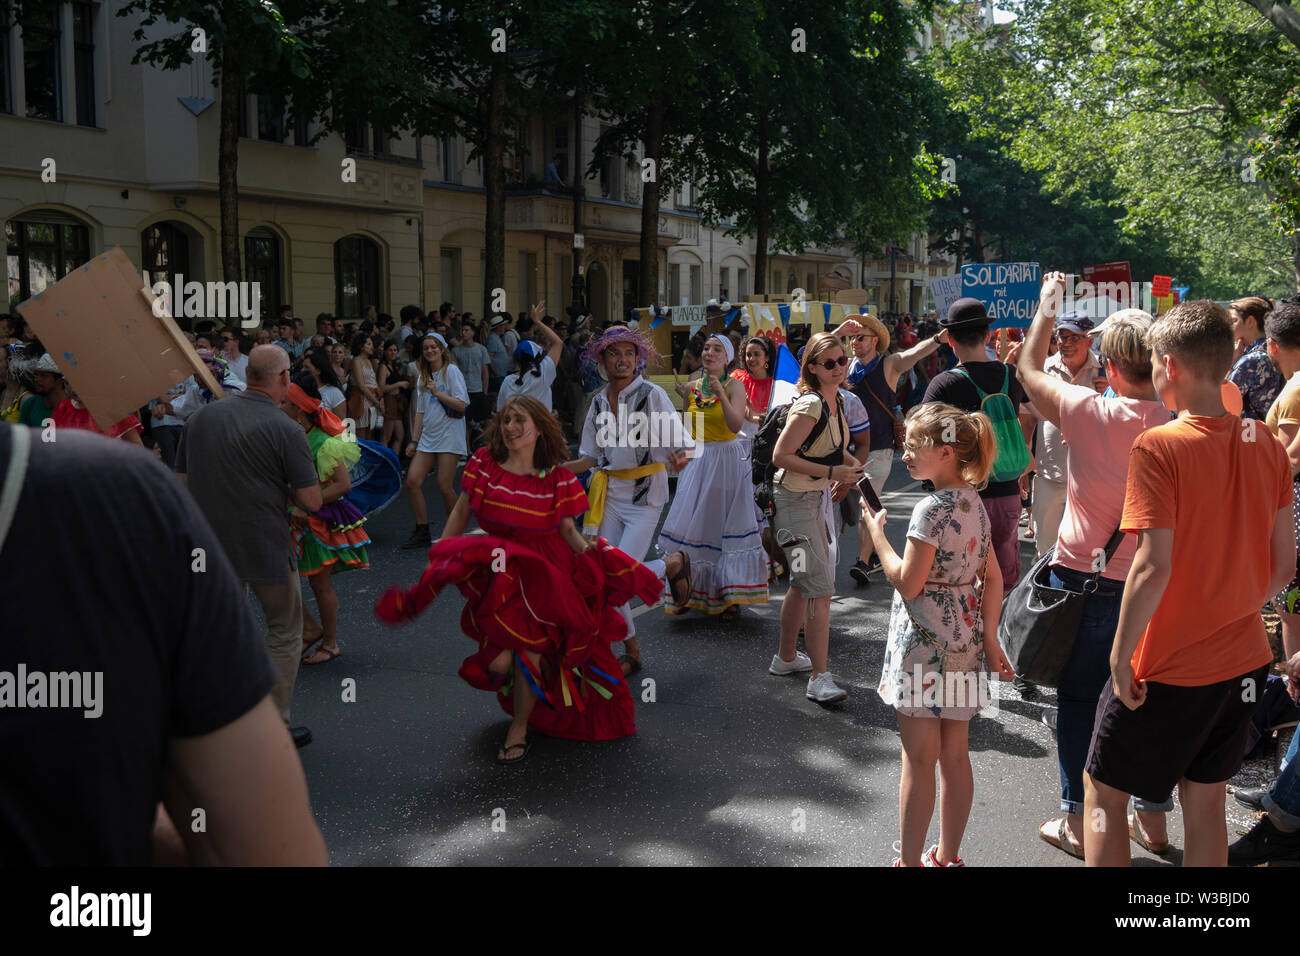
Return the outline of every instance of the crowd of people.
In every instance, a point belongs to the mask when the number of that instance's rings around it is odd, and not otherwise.
[[[414,528],[401,548],[427,550],[429,564],[416,584],[388,589],[374,610],[390,626],[414,620],[453,583],[465,602],[460,624],[475,646],[459,672],[471,686],[491,692],[512,719],[496,760],[513,765],[529,755],[529,731],[590,741],[636,732],[628,678],[644,666],[631,602],[732,622],[786,581],[770,675],[807,675],[806,699],[828,705],[848,697],[829,666],[839,538],[855,528],[854,587],[884,579],[893,594],[878,696],[896,711],[902,749],[897,866],[956,866],[975,791],[966,732],[983,703],[960,690],[1000,678],[1030,697],[998,635],[1004,601],[1023,600],[1021,540],[1033,541],[1045,580],[1085,598],[1055,697],[1061,816],[1041,824],[1039,837],[1090,864],[1127,864],[1130,839],[1158,854],[1170,850],[1166,820],[1177,788],[1184,814],[1184,862],[1204,865],[1300,858],[1300,770],[1294,738],[1280,780],[1267,791],[1237,791],[1237,799],[1265,813],[1248,834],[1228,847],[1224,786],[1261,732],[1259,698],[1300,694],[1300,517],[1292,507],[1300,465],[1300,302],[1241,298],[1227,310],[1207,300],[1185,303],[1158,317],[1130,308],[1098,321],[1064,301],[1065,276],[1048,273],[1037,313],[1025,334],[998,334],[982,302],[961,298],[942,316],[860,316],[788,343],[800,363],[797,383],[778,389],[776,341],[741,329],[699,333],[669,360],[629,321],[595,328],[546,316],[544,305],[480,322],[446,303],[431,313],[406,305],[396,320],[371,308],[356,324],[322,314],[309,335],[290,306],[258,332],[201,325],[188,335],[213,377],[187,379],[103,431],[21,319],[5,317],[0,417],[19,426],[92,431],[145,446],[186,484],[185,507],[209,519],[224,570],[215,586],[246,585],[262,614],[272,669],[256,680],[298,747],[311,733],[289,724],[297,668],[338,658],[336,574],[369,565],[375,549],[349,476],[361,442],[377,442],[398,457]],[[898,456],[923,495],[912,511],[901,552],[886,535],[887,510],[874,507]],[[1280,617],[1285,655],[1278,675],[1260,612],[1269,602]],[[657,364],[674,373],[682,410],[646,375]],[[938,800],[939,841],[923,846]],[[430,508],[425,486],[431,472],[442,508]],[[314,617],[301,601],[304,576],[317,604]]]

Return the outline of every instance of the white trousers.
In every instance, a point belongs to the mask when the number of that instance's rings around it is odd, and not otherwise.
[[[597,533],[613,546],[618,548],[634,559],[642,562],[662,580],[667,572],[663,559],[646,560],[654,540],[661,509],[653,506],[631,504],[613,501],[607,497],[601,522]],[[625,604],[617,609],[628,624],[628,637],[634,637],[636,632],[629,605]]]

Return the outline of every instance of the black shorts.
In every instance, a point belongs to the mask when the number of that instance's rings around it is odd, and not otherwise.
[[[1147,681],[1147,699],[1135,710],[1130,710],[1114,694],[1112,681],[1107,680],[1099,702],[1085,769],[1097,781],[1124,792],[1154,802],[1165,801],[1181,779],[1205,784],[1224,782],[1239,770],[1244,758],[1250,721],[1264,687],[1269,667],[1263,666],[1244,675],[1210,685],[1187,687]]]

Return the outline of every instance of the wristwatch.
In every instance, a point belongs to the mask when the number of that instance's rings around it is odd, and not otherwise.
[[[830,480],[832,479],[833,471],[834,466],[828,465],[828,470],[827,479]]]

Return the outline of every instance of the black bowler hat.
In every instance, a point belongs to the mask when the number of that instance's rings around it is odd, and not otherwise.
[[[945,318],[940,319],[939,325],[944,329],[986,327],[991,324],[985,305],[976,298],[965,297],[957,300],[951,305]]]

